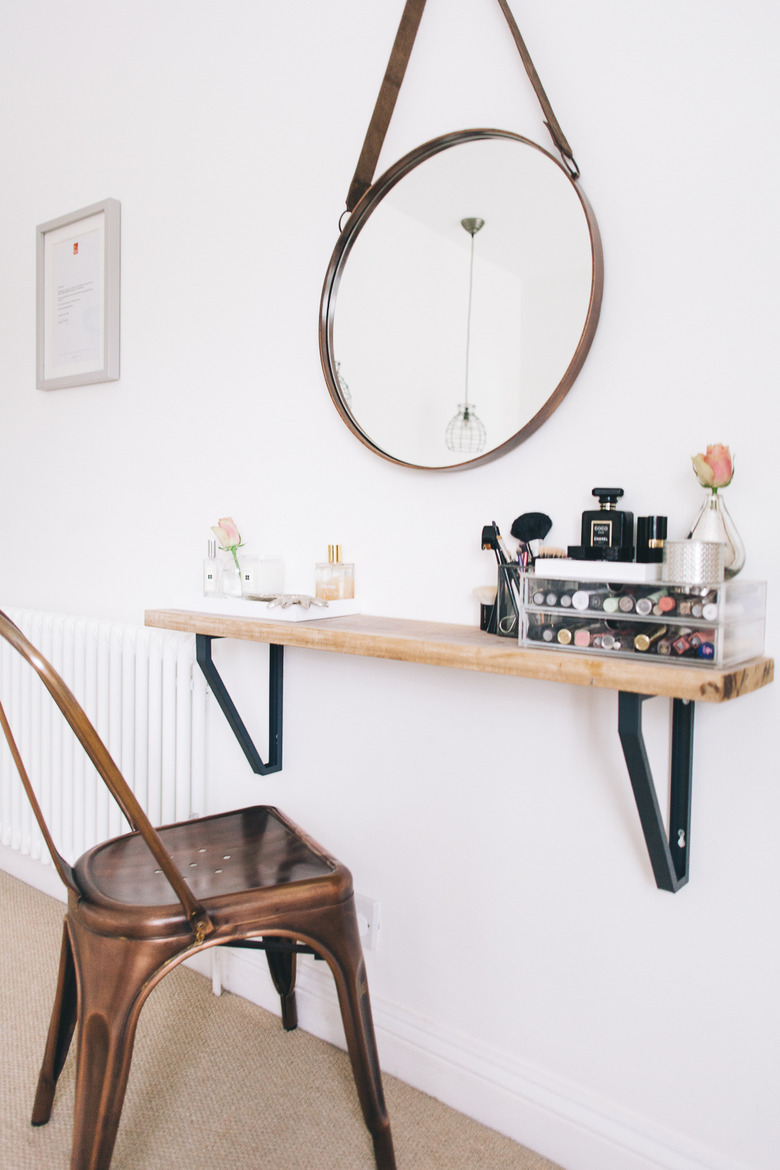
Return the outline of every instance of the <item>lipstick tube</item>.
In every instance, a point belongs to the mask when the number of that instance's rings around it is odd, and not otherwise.
[[[644,631],[634,637],[634,647],[636,651],[645,653],[650,650],[658,641],[662,639],[667,632],[667,626],[659,626],[651,632]]]
[[[596,635],[605,633],[604,628],[600,623],[594,623],[587,626],[581,626],[576,629],[574,635],[574,645],[579,648],[587,648],[591,646]]]
[[[613,622],[607,626],[601,638],[601,648],[615,652],[628,649],[632,645],[632,641],[636,625],[620,626]]]
[[[664,594],[664,590],[657,590],[657,591],[637,599],[635,608],[637,613],[643,616],[647,616],[652,613],[654,605],[656,605]]]
[[[662,516],[637,517],[637,530],[636,561],[643,563],[659,563],[663,561],[663,549],[667,534],[667,517]]]

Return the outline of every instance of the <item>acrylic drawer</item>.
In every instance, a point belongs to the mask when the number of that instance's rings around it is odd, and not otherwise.
[[[710,587],[651,582],[647,583],[604,582],[524,575],[520,644],[570,653],[608,654],[635,659],[645,656],[660,660],[722,667],[763,654],[766,583],[735,579]]]

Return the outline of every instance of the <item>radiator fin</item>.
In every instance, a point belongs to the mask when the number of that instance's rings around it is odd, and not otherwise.
[[[7,614],[51,663],[77,697],[153,824],[164,824],[202,814],[205,803],[206,685],[195,659],[195,636],[113,622],[19,609],[7,609]],[[40,681],[12,648],[0,639],[0,694],[22,755],[58,849],[71,863],[95,843],[128,830],[126,821]],[[50,858],[25,796],[4,737],[0,733],[0,843],[48,864]]]

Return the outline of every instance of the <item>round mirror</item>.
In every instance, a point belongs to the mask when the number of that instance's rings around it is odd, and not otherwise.
[[[549,153],[530,141],[505,131],[469,130],[437,138],[404,157],[374,183],[351,214],[331,258],[321,301],[320,346],[323,368],[331,396],[349,428],[377,454],[404,465],[435,470],[474,466],[501,455],[533,433],[560,403],[579,372],[596,330],[603,282],[603,258],[596,220],[576,181]]]

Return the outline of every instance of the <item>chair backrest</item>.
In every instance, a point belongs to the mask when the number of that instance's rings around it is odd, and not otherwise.
[[[182,905],[197,936],[201,938],[213,928],[203,907],[196,901],[161,840],[92,724],[74,696],[60,676],[7,615],[0,611],[0,636],[13,647],[38,675],[129,823],[132,830],[138,832],[147,845]],[[29,801],[58,874],[66,885],[78,895],[82,894],[70,864],[58,852],[45,820],[1,702],[0,703],[0,723]]]

